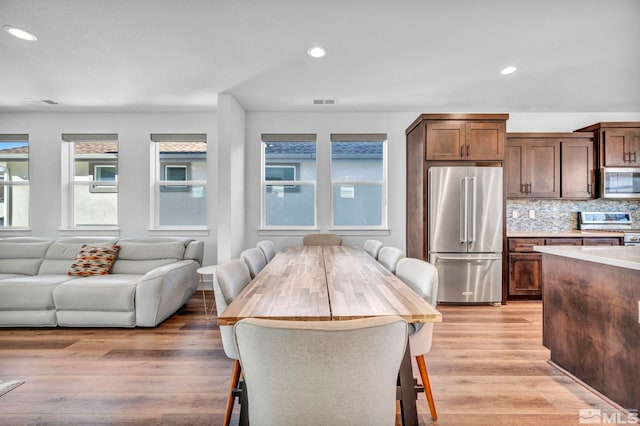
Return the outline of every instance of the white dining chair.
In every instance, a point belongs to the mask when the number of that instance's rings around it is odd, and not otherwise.
[[[255,247],[243,251],[240,255],[240,257],[248,266],[251,278],[253,278],[265,267],[267,263],[263,252],[259,248]]]
[[[395,247],[389,246],[383,246],[379,251],[377,259],[379,263],[391,272],[394,273],[396,272],[396,266],[399,260],[404,257],[404,252],[400,249]]]
[[[363,249],[372,257],[377,260],[380,249],[383,247],[383,243],[377,240],[370,239],[365,241],[363,245]]]
[[[214,289],[216,308],[218,314],[222,313],[227,307],[232,302],[251,280],[250,272],[245,262],[240,259],[233,259],[217,267],[215,272]],[[239,361],[239,356],[236,347],[233,335],[233,326],[227,326],[221,325],[220,330],[222,343],[225,354],[227,357],[234,360],[231,376],[224,421],[224,426],[229,426],[235,398],[232,393],[237,388],[241,373],[241,367]]]
[[[275,245],[272,241],[268,240],[264,240],[257,243],[256,246],[258,248],[263,252],[266,262],[269,263],[277,253],[277,250]]]
[[[429,263],[419,259],[409,258],[403,258],[398,261],[396,272],[396,276],[409,286],[419,295],[435,308],[437,304],[438,282],[438,276],[436,267]],[[432,345],[433,327],[433,323],[415,323],[410,325],[409,332],[409,342],[411,354],[416,358],[417,363],[425,390],[425,394],[433,420],[437,420],[437,414],[429,379],[424,355],[430,351]]]
[[[247,391],[249,422],[252,426],[312,425],[394,425],[396,415],[396,383],[407,340],[407,324],[402,318],[395,316],[339,321],[290,321],[249,318],[235,324],[235,336]]]
[[[303,237],[303,246],[319,246],[342,245],[342,239],[339,235],[330,233],[320,233],[316,234],[308,234]]]

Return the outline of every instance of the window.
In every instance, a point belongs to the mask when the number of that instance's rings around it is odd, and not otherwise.
[[[316,134],[262,134],[262,228],[285,228],[316,227]]]
[[[118,226],[118,134],[63,134],[62,138],[68,145],[70,158],[69,199],[70,205],[68,222],[71,227],[104,226]]]
[[[0,135],[0,229],[25,227],[29,227],[29,158],[28,135],[24,134],[8,135]]]
[[[151,197],[152,213],[152,228],[158,229],[167,228],[206,228],[206,217],[207,153],[206,134],[152,134],[152,182],[154,186]]]
[[[331,134],[332,226],[338,228],[386,228],[386,134]]]

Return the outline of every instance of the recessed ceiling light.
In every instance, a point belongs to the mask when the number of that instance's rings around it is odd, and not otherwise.
[[[500,74],[505,75],[511,74],[515,72],[517,69],[517,67],[513,66],[510,66],[506,67],[500,71]]]
[[[324,47],[320,46],[315,46],[308,49],[307,54],[312,57],[315,58],[321,58],[327,55],[327,51]]]
[[[33,34],[23,29],[8,25],[4,26],[5,31],[13,36],[23,40],[30,41],[38,41],[37,37]]]

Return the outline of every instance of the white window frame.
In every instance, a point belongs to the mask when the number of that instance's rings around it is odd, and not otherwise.
[[[175,191],[179,192],[190,191],[196,186],[204,187],[205,193],[207,192],[207,180],[192,180],[192,173],[189,169],[190,165],[187,165],[177,160],[175,165],[169,163],[162,165],[160,157],[160,142],[182,143],[197,142],[206,142],[206,134],[165,134],[155,133],[150,135],[150,169],[151,173],[150,180],[150,230],[165,231],[204,231],[208,229],[208,225],[160,225],[160,192],[167,191]],[[167,180],[167,168],[176,168],[180,167],[185,169],[186,180]],[[161,179],[162,176],[161,169],[164,168],[164,179]],[[205,161],[208,165],[208,152]]]
[[[388,143],[386,134],[363,134],[331,134],[329,162],[330,162],[330,200],[331,210],[330,214],[332,230],[388,230],[388,192],[387,165],[388,161],[387,150]],[[383,148],[382,158],[383,168],[383,176],[382,180],[333,180],[333,142],[382,142]],[[345,186],[353,188],[358,185],[376,185],[381,186],[381,225],[335,225],[334,198],[334,189],[338,184],[341,189]]]
[[[118,144],[118,133],[113,133],[101,134],[95,133],[69,133],[67,134],[62,134],[62,147],[61,151],[62,175],[61,179],[63,187],[67,189],[62,191],[62,193],[66,200],[62,200],[62,229],[72,230],[111,231],[119,230],[119,213],[120,205],[117,174],[115,182],[111,180],[97,180],[95,175],[92,180],[75,180],[75,143],[82,142],[96,143],[103,142],[110,142]],[[88,185],[90,192],[109,192],[117,194],[117,218],[115,224],[77,224],[74,215],[74,189],[77,185]],[[116,163],[119,163],[119,151],[116,157]],[[92,162],[100,166],[100,160]]]
[[[0,180],[0,186],[3,188],[4,200],[6,204],[7,194],[11,191],[7,191],[12,187],[21,186],[30,186],[30,178],[31,174],[30,161],[30,153],[28,148],[27,155],[27,166],[29,179],[18,181],[10,179],[6,181],[4,177]],[[0,146],[2,146],[1,142],[15,142],[26,143],[29,148],[29,134],[0,134]],[[26,219],[27,225],[23,226],[18,226],[12,225],[8,226],[4,223],[0,228],[0,232],[23,230],[29,229],[30,225],[30,214],[31,204],[29,199],[27,208],[28,214]]]
[[[287,230],[316,230],[318,218],[317,203],[318,192],[317,189],[317,172],[318,168],[317,159],[317,153],[318,151],[316,134],[262,134],[261,141],[261,161],[260,165],[261,183],[260,190],[261,204],[261,230],[276,230],[280,231]],[[279,143],[282,142],[314,142],[316,146],[316,156],[315,160],[316,180],[269,181],[265,180],[266,160],[265,149],[268,143]],[[268,186],[275,187],[282,187],[283,192],[287,187],[292,188],[299,186],[312,186],[314,194],[313,206],[314,214],[314,221],[313,225],[305,225],[301,226],[293,225],[266,225],[266,219],[267,215],[266,208],[266,195]],[[298,174],[294,172],[296,179]]]

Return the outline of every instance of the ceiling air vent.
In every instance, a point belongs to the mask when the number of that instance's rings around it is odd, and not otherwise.
[[[313,102],[314,105],[332,105],[336,104],[336,103],[335,99],[314,99]]]

